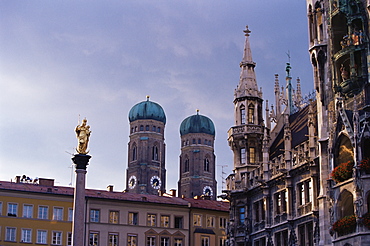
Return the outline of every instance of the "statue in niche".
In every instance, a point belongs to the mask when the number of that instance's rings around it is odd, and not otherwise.
[[[346,72],[346,69],[343,64],[341,64],[341,68],[340,69],[343,82],[344,80],[345,82],[348,78],[349,80],[349,74],[347,70]]]
[[[89,152],[87,149],[90,135],[91,133],[90,128],[91,127],[87,125],[87,118],[83,119],[83,120],[81,125],[76,126],[75,130],[77,139],[78,139],[78,145],[76,149],[76,151],[80,154],[88,154]]]

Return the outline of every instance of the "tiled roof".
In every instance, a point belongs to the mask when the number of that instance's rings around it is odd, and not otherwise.
[[[120,192],[112,192],[105,190],[90,189],[86,189],[86,197],[94,199],[106,199],[123,201],[162,204],[184,206],[188,207],[188,202],[193,207],[204,209],[223,211],[229,211],[229,203],[227,202],[208,200],[185,198],[162,196],[144,194],[140,194]],[[61,195],[73,196],[74,192],[74,187],[52,186],[45,186],[36,184],[28,183],[19,183],[3,181],[0,181],[0,191],[4,190],[26,192],[42,193],[46,194]]]
[[[289,123],[291,131],[292,142],[292,148],[308,140],[308,122],[309,106],[307,105],[306,107],[293,114],[289,116]],[[270,148],[270,160],[278,156],[283,153],[285,148],[284,145],[284,127],[282,127],[275,139],[273,141]],[[315,112],[315,117],[317,113],[316,108],[316,104],[313,104],[313,112]]]
[[[105,199],[136,202],[156,203],[161,204],[168,204],[173,205],[188,206],[188,202],[182,198],[174,197],[168,197],[153,195],[139,194],[120,192],[112,192],[104,190],[90,189],[86,189],[86,197],[90,198]],[[28,183],[19,183],[3,181],[0,181],[0,191],[4,190],[26,192],[31,192],[48,194],[59,195],[66,195],[73,196],[74,192],[74,187],[52,186],[44,186],[36,184]]]
[[[196,208],[207,209],[212,210],[225,211],[229,211],[230,203],[228,202],[219,201],[211,200],[196,199],[188,198],[184,198],[184,200],[188,201],[191,205],[191,207]]]

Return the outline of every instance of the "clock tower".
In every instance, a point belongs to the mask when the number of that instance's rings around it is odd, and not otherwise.
[[[130,131],[128,147],[128,162],[126,186],[126,191],[141,194],[153,194],[157,195],[161,192],[165,192],[165,180],[166,176],[165,161],[165,150],[164,133],[166,121],[166,117],[163,108],[158,104],[149,100],[147,96],[147,100],[134,105],[131,109],[129,113]]]
[[[201,116],[197,110],[197,114],[190,116],[183,120],[180,126],[181,144],[180,167],[180,179],[178,183],[179,196],[183,196],[188,198],[192,198],[196,196],[203,196],[209,199],[216,200],[217,190],[217,183],[215,179],[215,158],[214,151],[215,129],[213,122],[207,117],[202,115]]]

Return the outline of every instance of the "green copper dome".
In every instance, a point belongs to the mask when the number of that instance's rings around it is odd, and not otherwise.
[[[129,112],[129,121],[131,122],[142,119],[149,119],[156,120],[162,122],[166,125],[166,116],[162,107],[158,104],[154,102],[149,101],[149,97],[147,97],[147,100],[139,103],[133,106]]]
[[[200,116],[198,112],[196,113],[198,114],[190,116],[183,120],[180,126],[180,134],[181,136],[185,135],[189,133],[204,133],[209,134],[215,136],[215,128],[213,122],[208,117],[201,115]]]

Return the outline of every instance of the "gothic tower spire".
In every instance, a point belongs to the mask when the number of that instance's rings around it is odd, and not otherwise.
[[[254,68],[256,64],[253,60],[249,39],[250,31],[247,25],[245,32],[245,44],[243,54],[243,58],[240,64],[241,71],[239,83],[235,91],[234,98],[234,126],[232,126],[228,132],[228,141],[234,156],[234,164],[235,180],[240,181],[246,177],[242,177],[246,173],[254,169],[262,164],[262,142],[265,128],[262,113],[263,115],[262,102],[262,90],[258,90]]]
[[[254,69],[257,63],[253,62],[253,61],[249,38],[251,32],[248,28],[248,26],[246,26],[246,30],[244,30],[245,36],[245,40],[243,56],[242,60],[240,63],[241,72],[240,75],[240,79],[239,84],[235,92],[235,98],[241,98],[239,97],[249,96],[260,97],[262,96],[258,88]]]

